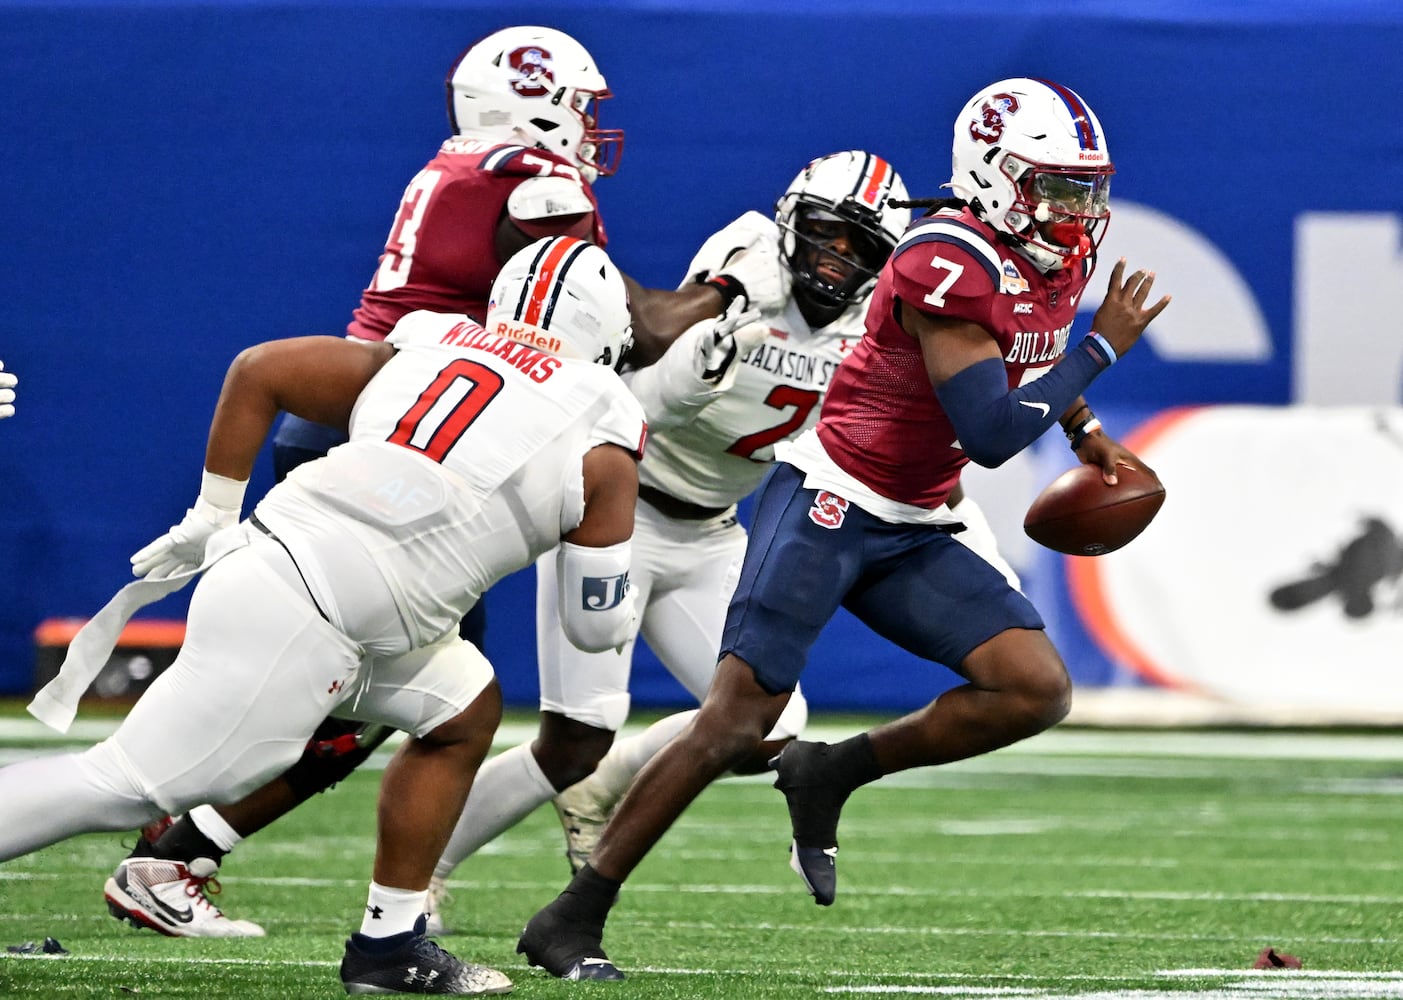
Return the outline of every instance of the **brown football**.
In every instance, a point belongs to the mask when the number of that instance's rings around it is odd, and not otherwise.
[[[1065,554],[1083,556],[1099,556],[1119,549],[1139,535],[1154,518],[1165,500],[1165,488],[1155,476],[1143,470],[1122,465],[1117,470],[1118,483],[1114,486],[1104,484],[1099,467],[1082,464],[1060,475],[1035,498],[1025,515],[1024,530],[1028,536],[1043,546]]]

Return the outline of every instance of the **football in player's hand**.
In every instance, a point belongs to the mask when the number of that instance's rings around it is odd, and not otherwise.
[[[1081,464],[1059,476],[1034,499],[1025,516],[1024,529],[1028,536],[1043,546],[1065,554],[1083,556],[1099,556],[1119,549],[1139,535],[1154,518],[1165,500],[1165,488],[1154,475],[1144,470],[1124,465],[1117,467],[1118,484],[1112,486],[1105,484],[1099,466]]]

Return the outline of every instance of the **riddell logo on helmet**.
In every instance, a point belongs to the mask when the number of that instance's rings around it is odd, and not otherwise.
[[[971,136],[976,141],[994,144],[1000,139],[1006,126],[1003,116],[1014,114],[1019,110],[1020,104],[1016,96],[1004,92],[993,96],[981,106],[978,117],[969,126]]]
[[[545,335],[536,327],[524,324],[498,320],[492,328],[491,332],[502,337],[537,348],[552,354],[561,354],[563,346],[562,341],[556,337]]]
[[[508,58],[509,64],[517,75],[510,83],[511,88],[521,97],[541,97],[550,93],[554,84],[553,74],[549,65],[551,54],[540,47],[528,46],[513,51]]]
[[[1104,151],[1079,151],[1078,158],[1079,161],[1104,161],[1106,158]]]

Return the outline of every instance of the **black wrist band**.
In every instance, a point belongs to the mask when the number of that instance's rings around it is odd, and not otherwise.
[[[743,284],[733,276],[726,274],[719,274],[706,279],[700,283],[715,289],[721,294],[726,310],[738,298],[744,297],[748,306],[749,297]]]

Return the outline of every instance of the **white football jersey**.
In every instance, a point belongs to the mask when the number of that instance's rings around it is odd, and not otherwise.
[[[678,499],[706,507],[725,507],[742,499],[759,485],[774,458],[774,444],[794,437],[817,422],[822,396],[840,362],[863,336],[866,300],[852,305],[833,322],[819,329],[810,328],[791,296],[783,312],[766,312],[760,319],[770,327],[765,340],[742,359],[734,386],[722,393],[682,425],[654,429],[640,472],[640,481]],[[779,229],[773,220],[756,212],[748,212],[712,236],[701,246],[688,271],[689,278],[721,272],[729,252],[740,247],[758,246],[780,257]],[[634,382],[650,377],[647,367],[633,375]]]
[[[392,597],[407,648],[417,647],[457,628],[460,618],[494,582],[532,562],[580,524],[584,510],[582,458],[593,446],[611,442],[641,456],[646,429],[642,407],[612,370],[600,365],[558,357],[488,333],[469,317],[418,311],[403,317],[386,340],[399,350],[362,391],[351,416],[350,441],[296,470],[266,496],[253,512],[290,550],[318,603],[338,627],[354,625],[359,610],[384,606],[367,576],[379,576]],[[400,637],[356,635],[352,626],[347,633],[380,652],[392,652]]]

